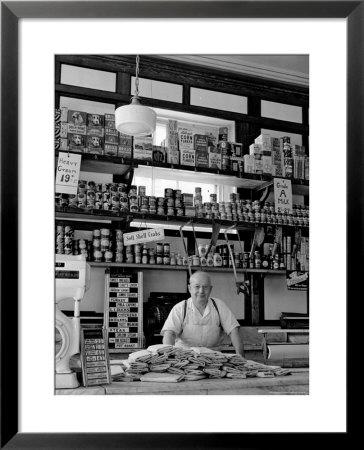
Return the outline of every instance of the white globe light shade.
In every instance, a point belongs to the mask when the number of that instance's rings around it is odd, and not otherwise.
[[[121,133],[134,136],[140,136],[152,134],[156,127],[156,113],[151,109],[145,106],[141,105],[138,99],[133,98],[131,104],[120,107],[115,110],[115,125],[117,130]]]

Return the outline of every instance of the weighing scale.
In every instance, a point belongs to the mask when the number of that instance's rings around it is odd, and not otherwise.
[[[86,263],[85,255],[70,255],[56,254],[55,270],[56,288],[55,292],[56,314],[56,333],[61,341],[60,348],[56,348],[56,365],[55,370],[56,374],[55,381],[56,389],[67,388],[75,388],[80,385],[77,379],[76,373],[70,369],[70,358],[74,355],[80,352],[80,303],[90,284],[90,265]],[[68,317],[60,311],[58,305],[61,301],[70,298],[74,298],[74,317]]]

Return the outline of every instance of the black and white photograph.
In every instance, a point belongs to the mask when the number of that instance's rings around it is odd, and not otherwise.
[[[56,312],[55,335],[55,394],[129,395],[150,394],[221,395],[305,395],[309,394],[309,118],[309,55],[55,55],[55,151],[56,159],[55,204],[55,296]]]
[[[354,426],[349,420],[349,355],[355,347],[349,340],[349,307],[358,303],[362,275],[363,123],[363,1],[318,1],[210,0],[24,1],[8,0],[1,3],[1,184],[0,195],[1,221],[1,374],[0,447],[32,449],[255,448],[308,447],[311,443],[347,445]]]

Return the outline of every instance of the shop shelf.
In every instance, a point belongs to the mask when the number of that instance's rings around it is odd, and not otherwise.
[[[108,262],[97,262],[91,261],[87,263],[89,263],[91,267],[100,268],[117,267],[129,269],[157,270],[188,271],[188,266],[159,265],[155,264],[135,264]],[[244,269],[238,268],[235,270],[239,273],[264,274],[282,275],[286,273],[286,271],[282,269],[275,270],[261,269]],[[211,267],[204,266],[202,269],[205,271],[214,272],[233,273],[233,268]],[[191,266],[192,270],[201,270],[200,266]]]
[[[173,216],[152,214],[148,214],[132,212],[122,212],[81,208],[63,207],[55,206],[56,213],[55,220],[62,220],[91,221],[102,221],[121,222],[123,221],[132,222],[132,221],[151,224],[159,224],[164,223],[173,226],[178,227],[185,223],[192,221],[192,223],[197,225],[212,226],[212,220],[204,218],[181,216]],[[258,226],[266,225],[287,227],[288,228],[299,228],[308,229],[309,226],[286,225],[274,224],[267,224],[244,222],[239,222],[227,220],[215,219],[213,220],[226,228],[236,223],[239,230],[253,230]]]
[[[103,155],[99,155],[86,153],[82,153],[81,168],[82,171],[102,173],[108,173],[124,175],[134,168],[141,166],[147,166],[189,172],[203,173],[225,177],[235,180],[234,184],[238,187],[246,189],[258,190],[270,184],[273,180],[272,175],[265,175],[245,173],[238,173],[231,171],[198,167],[194,167],[182,165],[143,160],[131,159]],[[290,179],[292,183],[292,190],[294,194],[301,195],[308,195],[309,191],[309,180]],[[65,151],[61,151],[65,153],[71,153],[80,154],[79,152]],[[56,159],[60,151],[56,151]]]

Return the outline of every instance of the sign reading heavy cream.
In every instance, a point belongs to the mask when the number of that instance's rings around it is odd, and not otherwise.
[[[81,155],[69,154],[60,152],[58,158],[56,177],[56,192],[59,193],[73,194],[77,194],[79,176],[81,161]]]
[[[151,229],[141,230],[136,232],[124,233],[123,237],[124,241],[124,245],[131,245],[150,242],[159,241],[164,239],[164,229],[160,228],[161,229]]]
[[[280,178],[274,178],[274,187],[275,209],[275,213],[282,213],[291,214],[293,213],[292,194],[292,189],[291,180]]]

